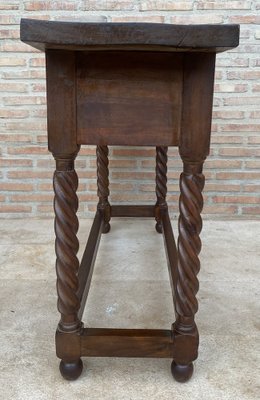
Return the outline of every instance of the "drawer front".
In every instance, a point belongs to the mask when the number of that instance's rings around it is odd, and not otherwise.
[[[110,52],[78,52],[76,62],[77,74],[76,79],[77,91],[77,140],[78,144],[119,145],[163,145],[167,146],[178,145],[178,139],[180,134],[183,70],[183,55],[179,53]]]

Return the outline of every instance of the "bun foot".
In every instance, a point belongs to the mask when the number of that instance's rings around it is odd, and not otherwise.
[[[75,362],[69,363],[67,363],[62,360],[61,359],[60,366],[60,372],[63,378],[70,381],[75,380],[80,376],[82,372],[83,366],[82,360],[79,357],[79,360]]]
[[[155,227],[157,232],[160,233],[162,233],[162,223],[161,222],[157,222]]]
[[[108,223],[104,223],[103,226],[102,233],[105,234],[109,232],[111,227],[109,223],[107,222]]]
[[[191,363],[187,365],[176,364],[174,360],[171,365],[171,370],[172,374],[176,381],[183,383],[189,380],[191,377],[193,373],[193,363]]]

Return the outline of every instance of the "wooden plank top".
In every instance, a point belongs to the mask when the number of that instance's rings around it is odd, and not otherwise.
[[[20,33],[22,41],[42,51],[49,49],[86,50],[130,50],[153,51],[180,51],[221,52],[238,46],[239,42],[239,25],[232,24],[224,25],[181,25],[150,23],[96,23],[48,21],[29,19],[21,19],[21,28]]]

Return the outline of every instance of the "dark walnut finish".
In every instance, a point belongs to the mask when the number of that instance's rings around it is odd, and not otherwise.
[[[235,25],[191,25],[187,26],[154,24],[75,23],[29,20],[23,19],[21,23],[21,40],[46,53],[47,71],[48,145],[56,161],[56,170],[54,174],[56,253],[58,307],[61,317],[56,334],[56,355],[61,359],[60,370],[63,377],[69,380],[76,379],[82,372],[81,356],[148,357],[162,357],[172,359],[171,371],[177,381],[186,382],[193,374],[193,362],[197,357],[199,337],[194,317],[198,309],[197,293],[199,287],[198,274],[200,267],[199,255],[201,248],[200,234],[202,227],[201,213],[203,205],[202,191],[204,186],[203,164],[209,152],[215,61],[215,53],[237,47],[239,38],[239,27]],[[84,328],[81,320],[88,294],[101,235],[110,231],[111,217],[150,217],[156,219],[156,230],[163,235],[176,318],[170,330]],[[156,146],[155,175],[156,205],[109,205],[109,145]],[[99,200],[95,217],[81,262],[77,258],[78,246],[77,192],[78,180],[74,162],[81,145],[97,145],[97,183]],[[180,177],[179,222],[179,237],[176,245],[171,225],[166,198],[167,192],[167,156],[168,146],[178,146],[183,163],[183,171]]]

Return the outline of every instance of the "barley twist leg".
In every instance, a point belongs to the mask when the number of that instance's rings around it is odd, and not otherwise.
[[[61,315],[61,319],[58,326],[57,335],[64,336],[69,340],[69,336],[79,332],[81,328],[81,323],[78,318],[78,311],[80,307],[80,302],[77,296],[78,284],[78,276],[79,262],[77,256],[79,245],[77,237],[78,225],[78,220],[76,214],[78,207],[78,199],[76,193],[78,185],[78,178],[74,166],[73,160],[56,160],[56,167],[53,182],[55,196],[54,200],[55,222],[55,229],[56,239],[55,243],[56,259],[57,287],[58,301],[58,309]],[[69,360],[65,357],[61,360],[60,367],[61,373],[65,379],[72,380],[76,379],[82,373],[82,362],[78,355]]]
[[[202,226],[201,212],[203,207],[203,200],[202,193],[205,179],[202,173],[202,163],[198,164],[194,164],[184,163],[184,171],[181,175],[180,180],[180,196],[179,207],[180,211],[179,224],[178,253],[178,278],[175,287],[175,299],[176,321],[173,327],[175,335],[189,335],[193,342],[190,345],[191,360],[183,359],[173,361],[172,366],[172,372],[176,380],[185,381],[189,379],[193,371],[192,360],[196,358],[198,345],[198,333],[194,318],[198,308],[198,302],[196,297],[199,287],[199,282],[197,277],[200,267],[199,255],[201,248],[201,241],[199,236]]]
[[[156,229],[158,233],[162,233],[162,226],[160,214],[160,209],[167,209],[166,194],[167,196],[167,155],[168,147],[156,147],[156,193],[157,201],[155,207]]]
[[[104,217],[103,233],[108,233],[110,230],[110,223],[109,225],[111,211],[110,208],[110,204],[108,200],[109,194],[109,170],[108,166],[109,162],[108,157],[108,146],[97,146],[96,150],[97,158],[97,192],[99,199],[98,205],[98,209],[102,210]]]

